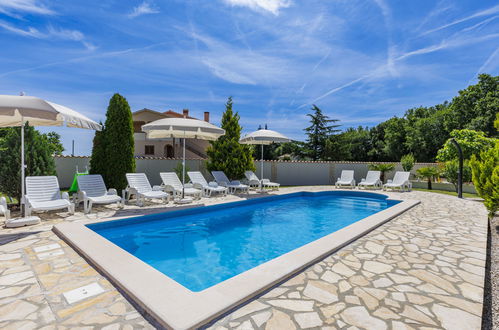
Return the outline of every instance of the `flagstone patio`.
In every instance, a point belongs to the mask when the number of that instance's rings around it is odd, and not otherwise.
[[[404,197],[421,200],[420,204],[302,272],[258,298],[215,321],[210,327],[214,329],[286,329],[309,328],[338,329],[480,329],[481,323],[487,232],[486,211],[481,203],[447,196],[421,192],[404,193]],[[125,210],[100,207],[97,214],[85,215],[79,212],[72,216],[64,213],[43,214],[44,222],[36,227],[0,230],[0,329],[62,329],[69,328],[100,329],[155,328],[111,283],[51,231],[52,224],[62,221],[80,221],[90,218],[104,219],[114,216],[129,216],[162,211],[162,205],[149,204],[145,207],[127,206]],[[303,190],[324,190],[332,187],[281,188],[281,193]],[[240,199],[231,195],[225,199],[215,198],[205,202],[210,204]],[[388,193],[396,198],[400,193]]]

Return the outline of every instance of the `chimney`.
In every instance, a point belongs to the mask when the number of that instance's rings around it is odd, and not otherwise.
[[[188,117],[189,113],[189,109],[183,109],[183,117],[186,118]]]
[[[204,121],[209,122],[210,113],[208,112],[204,112]]]

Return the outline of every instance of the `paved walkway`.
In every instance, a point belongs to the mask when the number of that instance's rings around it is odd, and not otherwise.
[[[481,318],[486,242],[486,211],[480,203],[458,199],[450,196],[418,192],[403,194],[423,202],[419,205],[368,234],[262,296],[214,323],[211,328],[270,329],[320,328],[328,329],[480,329]],[[117,290],[50,230],[52,225],[63,220],[80,221],[88,217],[80,213],[69,217],[64,213],[44,215],[44,223],[35,227],[16,229],[0,229],[0,329],[58,329],[73,328],[96,329],[124,329],[153,328]],[[103,206],[94,217],[126,216],[161,211],[160,206],[151,204],[141,209],[131,206],[120,212]],[[322,190],[328,187],[311,187],[306,190]],[[293,191],[301,188],[282,189],[281,193]],[[85,286],[86,292],[71,291]],[[221,199],[211,199],[209,203],[220,203]],[[226,201],[239,199],[231,195]]]

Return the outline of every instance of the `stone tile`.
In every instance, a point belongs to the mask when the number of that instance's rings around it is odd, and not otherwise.
[[[298,313],[294,314],[294,317],[296,321],[299,325],[301,329],[305,329],[317,327],[322,325],[323,323],[319,316],[317,312],[309,312],[307,313]]]
[[[268,322],[266,324],[265,329],[268,330],[277,330],[286,329],[293,330],[297,328],[291,319],[291,317],[284,313],[274,309],[273,312],[272,316]]]

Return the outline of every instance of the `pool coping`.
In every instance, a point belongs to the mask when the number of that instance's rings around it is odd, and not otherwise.
[[[103,273],[161,325],[167,328],[180,329],[196,328],[206,324],[297,273],[420,203],[416,200],[406,200],[400,194],[399,203],[307,244],[204,290],[199,292],[193,292],[104,238],[85,226],[98,221],[74,223],[62,223],[54,226],[53,231],[93,264],[99,271]],[[388,195],[375,193],[384,196]]]

